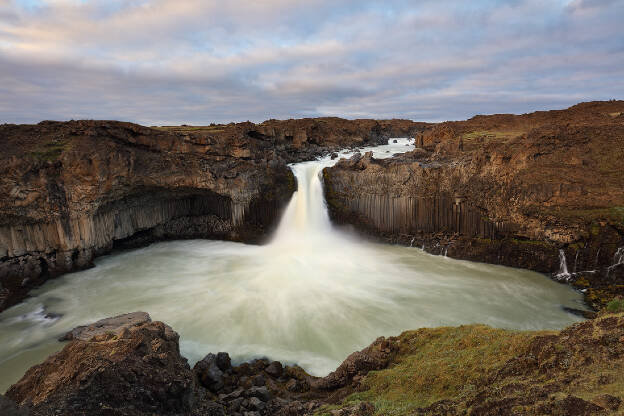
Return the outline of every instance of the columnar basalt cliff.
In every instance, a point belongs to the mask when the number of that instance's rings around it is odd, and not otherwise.
[[[587,300],[598,308],[615,295],[624,293],[624,186],[624,101],[582,103],[565,110],[518,115],[478,116],[463,122],[448,122],[433,126],[415,137],[416,147],[414,151],[385,160],[374,160],[371,155],[357,156],[324,170],[326,196],[333,220],[351,224],[387,241],[414,245],[436,254],[525,268],[547,273],[587,290]]]
[[[0,139],[3,146],[0,170],[0,311],[23,298],[31,288],[54,276],[90,266],[93,258],[114,248],[143,245],[157,240],[189,238],[214,238],[256,242],[267,236],[295,188],[295,179],[285,163],[305,160],[339,148],[384,143],[392,135],[405,135],[421,131],[424,124],[401,120],[377,121],[328,119],[274,120],[260,124],[246,123],[201,127],[189,126],[150,128],[122,122],[100,121],[44,122],[35,125],[0,125]]]

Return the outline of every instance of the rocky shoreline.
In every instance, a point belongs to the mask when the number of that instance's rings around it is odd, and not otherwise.
[[[321,378],[308,375],[302,368],[264,359],[233,365],[227,353],[209,354],[191,369],[186,359],[180,355],[178,334],[166,324],[152,321],[147,313],[136,312],[102,320],[73,330],[62,339],[71,340],[61,351],[32,368],[0,398],[0,408],[4,416],[93,415],[247,415],[321,415],[362,416],[379,414],[382,406],[394,414],[450,415],[463,414],[530,414],[601,415],[618,411],[622,406],[621,387],[624,381],[624,314],[603,314],[598,318],[574,325],[560,332],[515,332],[474,325],[455,328],[436,328],[405,332],[398,337],[380,338],[361,351],[353,353],[333,372]]]
[[[376,160],[370,155],[357,155],[324,170],[325,195],[333,222],[351,225],[378,240],[423,248],[430,253],[463,259],[529,269],[548,274],[585,292],[587,303],[598,310],[615,297],[624,295],[624,171],[621,167],[624,149],[624,101],[581,103],[568,109],[519,115],[478,116],[466,121],[441,123],[416,136],[416,150],[386,160]]]

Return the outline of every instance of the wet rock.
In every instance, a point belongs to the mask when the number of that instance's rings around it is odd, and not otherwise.
[[[233,399],[229,404],[229,408],[230,410],[235,412],[240,410],[243,402],[244,402],[245,399],[241,397],[240,397]]]
[[[247,407],[252,410],[263,411],[266,407],[266,403],[263,402],[263,401],[256,397],[251,397],[248,401],[248,405]]]
[[[397,143],[399,142],[395,139],[394,138],[393,143]]]
[[[44,317],[45,319],[54,320],[60,319],[63,315],[58,313],[50,312],[49,312],[44,315]]]
[[[240,398],[244,394],[244,390],[241,388],[235,390],[228,394],[224,394],[223,393],[222,398],[220,394],[220,399],[226,401],[231,401]]]
[[[68,332],[58,340],[63,341],[78,340],[87,341],[96,336],[100,336],[106,334],[112,334],[116,335],[129,328],[151,322],[149,314],[142,312],[134,312],[130,313],[103,319],[91,324],[77,327]]]
[[[266,385],[266,379],[261,373],[253,378],[253,385],[256,386],[262,386]]]
[[[260,387],[256,387],[256,386],[251,388],[246,392],[248,396],[252,397],[256,397],[265,402],[269,401],[271,399],[271,395],[269,391],[266,386]]]
[[[197,376],[203,386],[215,393],[224,387],[223,376],[223,372],[219,367],[217,363],[217,355],[210,353],[201,360],[197,362],[193,369],[193,371]]]
[[[283,373],[283,367],[281,363],[277,361],[274,361],[268,365],[265,369],[265,372],[270,376],[274,378],[280,378]]]
[[[295,393],[299,393],[303,392],[308,391],[310,387],[308,383],[304,380],[291,379],[286,383],[285,388],[289,391]]]
[[[337,158],[338,157],[338,153],[334,152],[332,152],[330,156],[331,160],[333,160]]]
[[[231,367],[231,360],[229,354],[226,352],[219,352],[216,356],[216,363],[219,369],[224,372],[230,369]]]

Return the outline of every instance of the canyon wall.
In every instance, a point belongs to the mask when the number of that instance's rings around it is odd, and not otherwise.
[[[305,119],[197,127],[188,126],[149,128],[128,123],[104,121],[43,122],[36,125],[2,125],[0,131],[4,151],[0,158],[0,311],[22,299],[30,289],[55,276],[91,266],[94,258],[113,249],[140,246],[159,240],[190,238],[213,238],[258,243],[271,232],[296,186],[295,180],[286,163],[304,160],[344,147],[385,143],[391,134],[406,134],[420,130],[423,125],[402,120],[389,121],[326,119]]]
[[[369,154],[341,161],[333,167],[324,170],[325,193],[333,221],[350,224],[384,241],[423,247],[429,252],[458,258],[526,268],[546,273],[585,289],[588,302],[598,308],[614,296],[624,293],[624,180],[621,162],[624,158],[624,101],[580,104],[567,110],[534,113],[520,116],[507,115],[479,116],[464,122],[448,122],[433,126],[415,137],[416,147],[414,151],[385,160],[376,160]]]

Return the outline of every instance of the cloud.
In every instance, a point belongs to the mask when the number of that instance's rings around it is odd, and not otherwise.
[[[619,98],[624,97],[624,36],[620,28],[624,15],[624,0],[582,0],[545,2],[536,0],[420,1],[395,0],[386,2],[337,0],[189,1],[161,0],[0,0],[0,122],[36,122],[42,119],[95,118],[122,119],[146,124],[201,123],[327,115],[354,117],[403,117],[425,120],[457,119],[488,112],[519,112],[571,105],[580,100]]]

